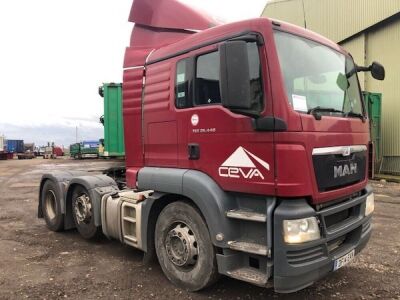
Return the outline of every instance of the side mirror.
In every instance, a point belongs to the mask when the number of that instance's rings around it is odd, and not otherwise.
[[[104,88],[105,87],[101,86],[98,88],[98,92],[101,97],[104,97]]]
[[[254,116],[254,112],[249,111],[252,109],[251,93],[250,72],[247,43],[244,41],[229,41],[219,45],[220,61],[220,85],[221,101],[223,106],[237,112]]]
[[[384,80],[385,78],[385,70],[383,66],[377,62],[373,62],[370,66],[369,68],[371,72],[372,77],[375,79],[380,80]]]

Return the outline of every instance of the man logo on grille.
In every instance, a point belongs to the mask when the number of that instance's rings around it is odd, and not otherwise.
[[[357,172],[357,163],[349,163],[351,164],[347,164],[336,166],[334,166],[334,178],[346,176],[354,174],[358,173]]]

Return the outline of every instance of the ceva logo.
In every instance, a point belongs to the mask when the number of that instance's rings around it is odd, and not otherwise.
[[[219,168],[219,176],[223,177],[232,178],[241,178],[250,179],[258,177],[264,180],[264,177],[260,170],[257,168],[253,161],[257,162],[266,169],[270,170],[269,164],[250,152],[244,148],[240,146]]]

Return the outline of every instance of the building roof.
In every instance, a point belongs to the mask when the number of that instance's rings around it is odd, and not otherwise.
[[[337,42],[341,42],[391,17],[396,16],[400,17],[400,0],[386,0],[382,1],[372,0],[269,0],[261,16],[271,17],[302,26],[319,33]]]

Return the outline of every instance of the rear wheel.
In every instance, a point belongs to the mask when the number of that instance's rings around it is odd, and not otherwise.
[[[41,203],[43,215],[46,222],[48,228],[53,231],[59,231],[63,230],[64,218],[63,214],[62,214],[60,205],[61,197],[58,191],[54,182],[48,179],[44,184],[43,189],[41,195]]]
[[[200,214],[195,208],[188,204],[181,202],[174,202],[165,207],[160,214],[156,224],[155,235],[155,244],[158,259],[163,271],[170,281],[177,285],[190,291],[198,291],[214,283],[218,278],[215,249],[213,245],[205,222]]]
[[[98,238],[101,234],[101,227],[97,227],[94,222],[93,204],[88,191],[82,186],[77,186],[74,190],[72,196],[72,212],[76,227],[79,232],[84,239],[89,239]]]

